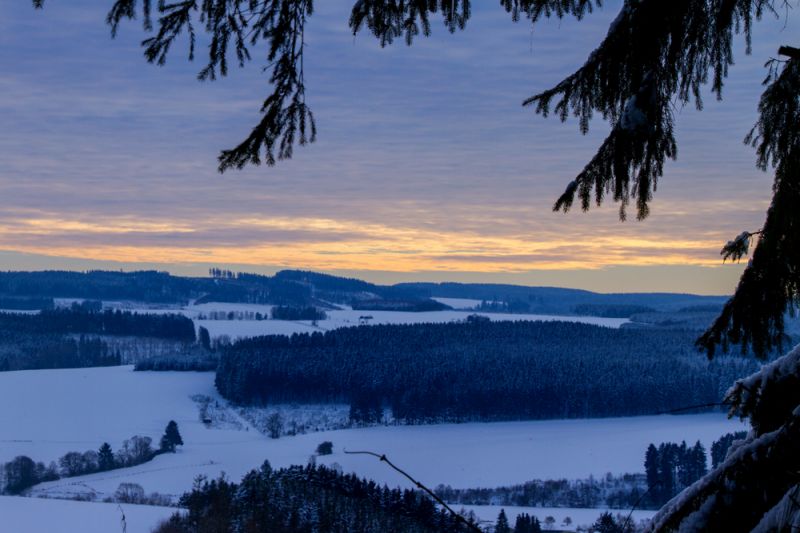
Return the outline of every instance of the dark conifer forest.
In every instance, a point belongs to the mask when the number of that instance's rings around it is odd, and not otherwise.
[[[436,507],[432,501],[417,491],[390,489],[352,475],[345,475],[324,466],[295,466],[274,471],[266,461],[260,469],[249,472],[238,484],[224,479],[201,480],[192,491],[181,498],[180,506],[188,510],[187,514],[177,514],[156,529],[156,533],[227,533],[231,531],[268,531],[272,533],[369,533],[376,532],[413,533],[457,533],[471,531],[448,513]]]
[[[43,310],[37,314],[0,313],[0,371],[11,370],[54,368],[75,368],[95,366],[111,366],[121,364],[120,353],[108,343],[110,337],[150,338],[187,344],[195,342],[195,329],[191,319],[177,314],[140,314],[124,311],[106,311],[88,310],[89,306],[76,306],[66,309]]]
[[[238,341],[222,353],[217,373],[216,385],[222,395],[238,404],[350,402],[353,421],[378,422],[385,407],[390,408],[395,420],[407,423],[448,421],[571,418],[646,415],[719,402],[732,380],[753,371],[755,362],[730,355],[709,362],[697,356],[693,343],[697,332],[678,330],[616,329],[565,322],[507,322],[473,321],[463,323],[361,326],[320,333],[260,337]]]

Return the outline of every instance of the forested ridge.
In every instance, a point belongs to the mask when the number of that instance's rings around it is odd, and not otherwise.
[[[184,277],[158,271],[121,272],[96,270],[84,272],[60,271],[18,271],[0,272],[0,309],[37,309],[53,307],[52,298],[137,301],[159,304],[185,304],[189,302],[238,302],[297,306],[343,304],[369,309],[404,310],[437,310],[445,307],[430,300],[431,296],[485,300],[486,310],[554,314],[586,314],[612,316],[628,316],[645,308],[660,311],[674,311],[690,305],[722,305],[723,297],[661,293],[601,294],[583,290],[498,284],[427,283],[401,283],[393,285],[379,285],[361,280],[302,270],[282,270],[272,276],[211,268],[207,277]]]
[[[215,383],[223,396],[238,404],[350,402],[354,422],[378,422],[387,406],[396,420],[411,423],[445,421],[598,417],[652,414],[693,405],[719,402],[731,381],[754,370],[756,363],[739,357],[721,357],[710,363],[697,356],[693,343],[696,331],[616,329],[566,322],[497,322],[483,321],[462,323],[360,326],[321,333],[261,337],[237,341],[222,353]]]
[[[190,278],[172,276],[166,272],[140,271],[127,273],[115,271],[97,271],[80,272],[51,270],[53,271],[18,271],[0,272],[0,294],[10,296],[32,296],[56,298],[117,299],[157,302],[174,302],[189,299],[196,290],[194,281]]]
[[[424,290],[375,285],[364,281],[296,270],[281,271],[272,276],[248,273],[241,273],[212,268],[208,277],[184,277],[158,271],[140,271],[132,272],[100,271],[74,272],[68,271],[0,272],[0,301],[16,304],[24,299],[39,298],[77,298],[99,300],[124,300],[157,303],[185,304],[192,299],[199,303],[208,301],[258,303],[285,305],[307,305],[326,301],[349,303],[355,299],[426,299],[430,295]]]

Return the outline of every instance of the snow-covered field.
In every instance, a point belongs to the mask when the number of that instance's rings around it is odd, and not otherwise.
[[[105,308],[122,309],[145,313],[181,313],[194,320],[197,327],[206,327],[212,337],[228,336],[232,339],[271,334],[290,335],[294,333],[304,333],[334,329],[362,324],[389,324],[444,323],[464,320],[471,314],[478,314],[496,321],[557,321],[578,322],[616,328],[627,322],[628,319],[581,316],[567,316],[524,314],[486,313],[466,310],[481,302],[476,300],[436,298],[441,301],[459,309],[441,311],[419,312],[379,311],[363,311],[348,309],[327,310],[327,319],[318,321],[315,326],[311,321],[258,320],[213,320],[201,318],[230,313],[235,315],[260,313],[264,316],[270,316],[271,305],[235,303],[206,303],[181,307],[170,307],[146,306],[142,304],[130,302],[104,302]]]
[[[32,493],[58,496],[93,493],[99,498],[112,494],[123,481],[141,484],[145,491],[178,495],[190,488],[198,473],[216,478],[222,471],[235,480],[267,459],[276,467],[306,463],[320,442],[330,440],[334,445],[334,455],[319,458],[324,463],[338,463],[342,468],[390,485],[405,485],[403,478],[370,456],[343,454],[344,450],[371,450],[385,453],[397,464],[418,476],[422,482],[433,486],[442,483],[457,487],[495,486],[519,483],[536,478],[575,478],[643,471],[644,450],[650,442],[701,440],[707,448],[722,433],[742,429],[742,424],[718,414],[579,420],[566,420],[375,427],[319,432],[274,440],[263,436],[242,419],[244,430],[206,428],[198,418],[198,405],[190,397],[200,393],[219,400],[213,385],[213,373],[133,372],[130,366],[86,369],[25,371],[0,373],[0,462],[21,454],[49,463],[69,451],[96,449],[106,440],[117,450],[123,440],[137,434],[152,437],[156,443],[169,419],[176,419],[186,444],[175,454],[165,454],[137,467],[56,481],[37,486]]]
[[[8,497],[0,496],[0,531],[11,533],[108,533],[122,532],[122,518],[124,514],[127,533],[150,533],[156,525],[173,514],[177,510],[173,508],[122,504],[96,503],[34,498]]]
[[[461,298],[454,298],[432,297],[431,299],[449,306],[456,310],[472,310],[478,307],[482,302],[482,300]]]
[[[523,314],[483,313],[453,310],[424,312],[377,311],[361,311],[348,309],[327,311],[327,319],[318,321],[315,327],[310,321],[252,320],[196,320],[197,312],[190,308],[186,308],[187,315],[195,319],[197,325],[206,327],[212,337],[227,335],[233,338],[272,334],[287,334],[329,330],[342,327],[355,326],[361,323],[376,324],[444,323],[464,320],[471,314],[479,314],[496,321],[531,320],[550,321],[559,320],[592,324],[616,328],[629,320],[625,319],[613,319],[596,317],[560,316]],[[367,320],[360,317],[372,317]],[[219,304],[203,304],[215,306]]]

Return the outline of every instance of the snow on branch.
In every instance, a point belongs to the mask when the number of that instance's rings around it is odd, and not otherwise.
[[[738,415],[742,418],[749,417],[751,424],[757,435],[776,430],[800,403],[800,344],[787,354],[766,365],[758,372],[735,382],[725,395],[725,401],[731,405],[730,416]]]
[[[776,507],[797,482],[797,472],[800,467],[800,456],[797,452],[797,443],[800,438],[800,409],[795,409],[780,427],[774,431],[758,436],[751,432],[745,442],[730,451],[724,463],[667,503],[653,518],[649,526],[648,531],[749,531],[762,521],[769,510]]]

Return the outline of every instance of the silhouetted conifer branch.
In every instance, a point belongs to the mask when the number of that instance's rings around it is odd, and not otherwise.
[[[727,351],[729,344],[741,344],[743,350],[749,345],[758,357],[765,358],[771,350],[782,348],[785,341],[784,328],[784,314],[793,312],[800,301],[800,179],[800,102],[800,59],[793,59],[779,66],[776,62],[770,62],[770,74],[765,82],[766,87],[759,105],[760,119],[745,140],[756,148],[758,166],[764,170],[771,165],[776,169],[772,201],[767,213],[767,217],[751,259],[741,278],[733,297],[728,301],[719,317],[696,343],[712,357],[718,344]],[[741,256],[743,242],[750,239],[741,234],[731,246],[723,247],[723,254],[736,259]]]

